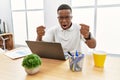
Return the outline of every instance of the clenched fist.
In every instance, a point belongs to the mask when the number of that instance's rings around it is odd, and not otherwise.
[[[90,37],[90,33],[89,30],[90,30],[88,25],[84,24],[80,24],[81,27],[80,32],[84,37],[86,40],[86,42],[85,42],[88,46],[90,48],[95,48],[96,46],[96,40],[94,38]]]
[[[45,27],[43,26],[38,26],[36,30],[37,34],[37,40],[40,41],[42,40],[42,37],[45,33]]]
[[[89,36],[89,26],[85,24],[80,24],[81,28],[80,30],[81,34],[85,37],[83,38],[88,38]]]

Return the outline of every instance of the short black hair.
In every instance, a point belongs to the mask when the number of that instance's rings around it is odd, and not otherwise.
[[[72,12],[72,10],[70,6],[66,4],[62,4],[58,7],[57,11],[61,10],[68,9]]]

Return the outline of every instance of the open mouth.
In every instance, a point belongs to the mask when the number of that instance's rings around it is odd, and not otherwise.
[[[67,25],[63,25],[63,28],[67,28]]]

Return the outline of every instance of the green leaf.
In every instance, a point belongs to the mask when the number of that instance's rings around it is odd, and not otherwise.
[[[25,56],[22,62],[22,66],[26,68],[34,68],[40,65],[41,65],[42,61],[41,63],[41,59],[38,55],[34,54],[30,54],[30,55]]]

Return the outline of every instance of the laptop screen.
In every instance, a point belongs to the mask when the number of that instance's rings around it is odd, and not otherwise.
[[[26,42],[28,46],[32,52],[39,55],[40,57],[45,58],[55,59],[62,60],[66,60],[68,57],[66,53],[64,54],[62,47],[60,43],[47,42],[39,41],[26,41]]]

